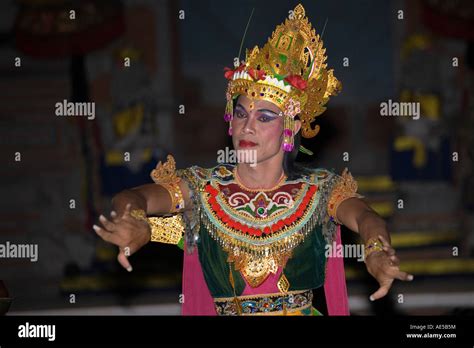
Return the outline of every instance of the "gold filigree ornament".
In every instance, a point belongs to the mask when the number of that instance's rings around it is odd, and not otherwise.
[[[277,284],[277,286],[280,291],[281,292],[286,294],[288,292],[289,288],[290,285],[288,280],[284,274],[283,271],[282,273]]]
[[[350,173],[346,167],[335,185],[331,193],[328,203],[328,215],[333,218],[336,223],[341,224],[341,222],[337,218],[337,209],[342,202],[350,198],[361,198],[365,197],[357,193],[358,186],[357,182]]]
[[[159,162],[154,170],[150,174],[151,178],[155,183],[160,185],[165,188],[168,192],[170,196],[171,200],[171,204],[170,213],[173,213],[179,211],[185,207],[185,204],[183,195],[179,185],[181,180],[181,179],[177,174],[175,161],[172,155],[168,155],[167,160],[163,165],[161,161]]]
[[[270,274],[276,274],[279,267],[284,267],[288,259],[291,255],[291,252],[274,253],[271,255],[257,255],[250,253],[240,253],[237,248],[234,252],[229,252],[227,262],[235,262],[235,269],[240,271],[251,287],[256,287],[263,283]]]
[[[160,160],[155,169],[153,169],[150,175],[154,182],[159,184],[164,183],[174,183],[180,180],[176,173],[176,163],[174,158],[172,155],[168,155],[167,160],[163,165]]]
[[[262,258],[250,256],[245,266],[242,271],[244,277],[250,281],[253,287],[257,286],[271,273],[276,274],[278,267],[278,261],[273,257],[266,257]]]
[[[271,102],[278,106],[284,113],[284,117],[290,117],[289,124],[293,121],[293,117],[287,113],[289,103],[299,105],[299,117],[302,123],[302,137],[309,138],[316,136],[319,131],[319,125],[311,126],[312,122],[326,110],[325,105],[331,96],[336,95],[343,87],[334,75],[333,70],[327,70],[325,50],[321,38],[317,34],[306,16],[304,7],[299,3],[283,23],[278,25],[263,48],[256,46],[251,50],[246,50],[246,58],[242,65],[232,70],[226,67],[225,77],[230,80],[226,92],[227,103],[224,118],[229,123],[232,119],[233,100],[240,95],[244,95],[253,100],[263,100]],[[283,150],[291,151],[293,142],[289,140]],[[285,134],[288,138],[293,137],[293,130],[290,126]]]
[[[166,217],[149,217],[148,220],[151,230],[151,241],[177,245],[183,237],[185,229],[184,221],[181,214],[177,214],[172,216]]]

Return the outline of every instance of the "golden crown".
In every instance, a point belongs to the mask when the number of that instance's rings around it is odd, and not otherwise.
[[[302,136],[306,138],[314,137],[319,131],[318,125],[312,128],[311,123],[326,110],[325,105],[328,101],[330,96],[335,95],[341,90],[342,85],[333,74],[333,70],[327,70],[325,50],[321,37],[317,35],[305,15],[305,8],[299,3],[283,23],[277,26],[272,35],[261,50],[257,45],[251,50],[246,50],[246,58],[244,63],[232,70],[226,67],[225,77],[230,80],[228,85],[227,94],[228,105],[225,118],[227,121],[232,117],[228,114],[230,101],[240,95],[245,95],[252,99],[265,100],[275,104],[286,114],[294,118],[294,114],[298,114],[302,123]]]

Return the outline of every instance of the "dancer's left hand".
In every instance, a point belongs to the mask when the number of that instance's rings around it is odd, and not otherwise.
[[[395,251],[390,245],[388,241],[383,237],[379,235],[378,237],[384,246],[382,251],[377,251],[373,252],[367,257],[365,261],[368,272],[377,280],[380,286],[378,290],[373,293],[370,297],[371,301],[377,300],[385,296],[390,289],[395,279],[398,279],[404,281],[411,281],[414,279],[413,275],[402,271],[399,269],[400,259],[396,256]]]

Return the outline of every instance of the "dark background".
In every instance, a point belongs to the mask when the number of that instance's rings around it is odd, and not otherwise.
[[[101,213],[109,214],[111,196],[123,189],[151,182],[149,172],[171,152],[181,169],[195,164],[205,167],[216,165],[217,151],[231,145],[223,119],[226,81],[223,75],[224,66],[233,67],[250,13],[255,10],[242,48],[261,47],[298,1],[105,1],[27,0],[2,2],[0,6],[0,174],[1,180],[0,243],[37,243],[39,250],[38,262],[21,259],[0,259],[0,277],[13,300],[9,314],[178,314],[183,253],[174,246],[150,244],[131,258],[135,270],[129,274],[116,263],[116,248],[99,240],[92,228]],[[474,306],[474,86],[473,29],[474,7],[471,1],[382,1],[376,0],[302,1],[311,24],[323,38],[329,65],[343,85],[342,93],[330,100],[327,111],[317,120],[322,129],[318,137],[302,142],[316,154],[311,158],[301,154],[297,160],[340,172],[347,166],[359,182],[360,191],[389,223],[393,244],[402,260],[401,269],[416,275],[412,283],[395,282],[389,297],[372,305],[367,298],[378,287],[356,259],[345,260],[351,309],[353,315],[430,314],[468,314]],[[379,103],[390,101],[421,102],[421,118],[382,117]],[[64,100],[95,102],[95,120],[77,116],[56,117],[55,104]],[[358,242],[354,233],[344,229],[343,240],[348,243]],[[69,19],[70,10],[75,10],[75,20]],[[125,58],[130,57],[130,66],[124,67]],[[123,160],[126,152],[130,153],[130,161]],[[15,161],[16,152],[21,154],[21,161]]]

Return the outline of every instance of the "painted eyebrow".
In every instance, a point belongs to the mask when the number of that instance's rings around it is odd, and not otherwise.
[[[275,112],[271,110],[267,109],[260,109],[257,111],[264,112],[268,112],[273,114],[277,116],[279,115]],[[236,105],[236,108],[240,108],[244,110],[246,113],[247,111],[244,106],[239,103],[239,104]]]
[[[275,112],[271,110],[267,109],[260,109],[257,111],[264,112],[268,112],[273,114],[277,116],[279,115]]]
[[[240,108],[244,110],[245,112],[246,110],[244,106],[243,108],[243,105],[239,103],[238,103],[235,108],[238,109],[236,108]]]

